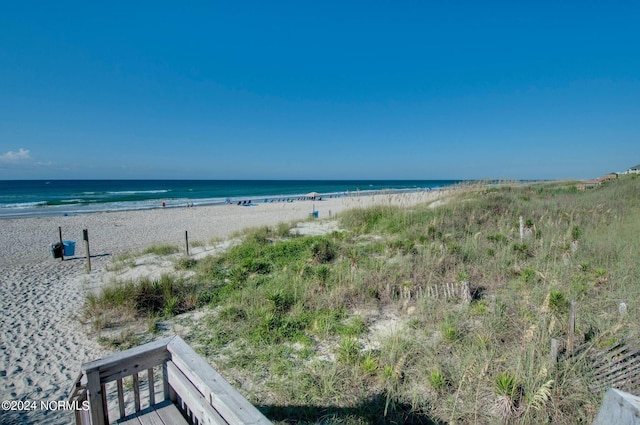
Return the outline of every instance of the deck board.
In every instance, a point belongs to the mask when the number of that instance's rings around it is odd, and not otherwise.
[[[174,404],[169,401],[165,401],[146,408],[134,414],[129,415],[117,421],[118,424],[129,425],[188,425],[188,423]]]

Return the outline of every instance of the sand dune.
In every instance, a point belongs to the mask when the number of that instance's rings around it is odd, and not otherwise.
[[[307,219],[314,206],[322,219],[351,208],[394,204],[406,206],[436,200],[442,192],[421,192],[401,195],[382,195],[284,203],[267,203],[249,207],[233,205],[90,214],[73,216],[12,219],[0,220],[0,400],[43,401],[65,400],[82,363],[105,355],[108,351],[99,345],[90,329],[82,325],[79,318],[86,293],[105,280],[106,270],[114,256],[123,252],[140,250],[152,244],[169,243],[184,247],[184,233],[188,230],[190,241],[199,241],[206,244],[213,238],[226,238],[245,228]],[[37,410],[27,412],[0,411],[0,423],[40,423],[65,424],[73,421],[72,412]],[[63,239],[76,241],[76,256],[61,261],[52,259],[50,245],[58,240],[58,226],[63,230]],[[85,227],[89,231],[92,259],[92,273],[86,274],[82,231]]]

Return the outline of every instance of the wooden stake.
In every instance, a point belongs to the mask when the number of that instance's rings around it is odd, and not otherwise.
[[[575,321],[576,317],[576,301],[571,301],[571,305],[570,316],[568,326],[568,335],[567,348],[567,352],[570,356],[573,353],[574,345]]]
[[[524,238],[524,220],[522,216],[520,216],[519,219],[519,225],[520,241],[522,245]]]
[[[62,236],[62,229],[60,225],[59,227],[59,240],[61,245],[63,245],[63,250],[61,256],[61,261],[64,261],[64,248]]]
[[[186,251],[186,255],[189,256],[189,246],[188,235],[188,231],[185,231],[185,235]]]
[[[85,241],[85,245],[86,261],[87,262],[86,267],[87,273],[90,273],[91,271],[90,249],[89,242],[88,231],[87,229],[83,229],[83,240]]]

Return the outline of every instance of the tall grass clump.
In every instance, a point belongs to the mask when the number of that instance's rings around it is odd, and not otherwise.
[[[143,251],[144,254],[152,254],[162,256],[178,253],[179,249],[176,245],[160,244],[158,245],[154,245],[150,246]]]
[[[178,279],[171,275],[163,275],[157,280],[143,278],[138,280],[114,281],[100,289],[97,293],[92,293],[87,296],[84,306],[84,317],[98,329],[103,329],[118,324],[122,325],[140,318],[157,317],[171,317],[203,305],[199,300],[199,293],[207,287]]]

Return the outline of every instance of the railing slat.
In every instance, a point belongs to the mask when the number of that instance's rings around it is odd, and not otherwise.
[[[106,386],[105,384],[101,384],[101,395],[103,412],[105,423],[108,424],[110,423],[109,419],[108,410],[108,406],[106,392]]]
[[[141,410],[140,395],[139,378],[137,373],[132,374],[133,381],[134,401],[135,411],[138,412]]]
[[[124,398],[123,383],[122,379],[118,379],[117,382],[117,395],[118,399],[119,409],[120,418],[122,418],[126,416],[125,409]]]
[[[154,373],[153,368],[149,368],[147,371],[147,375],[149,388],[149,405],[151,406],[155,405],[155,396],[154,377]]]

